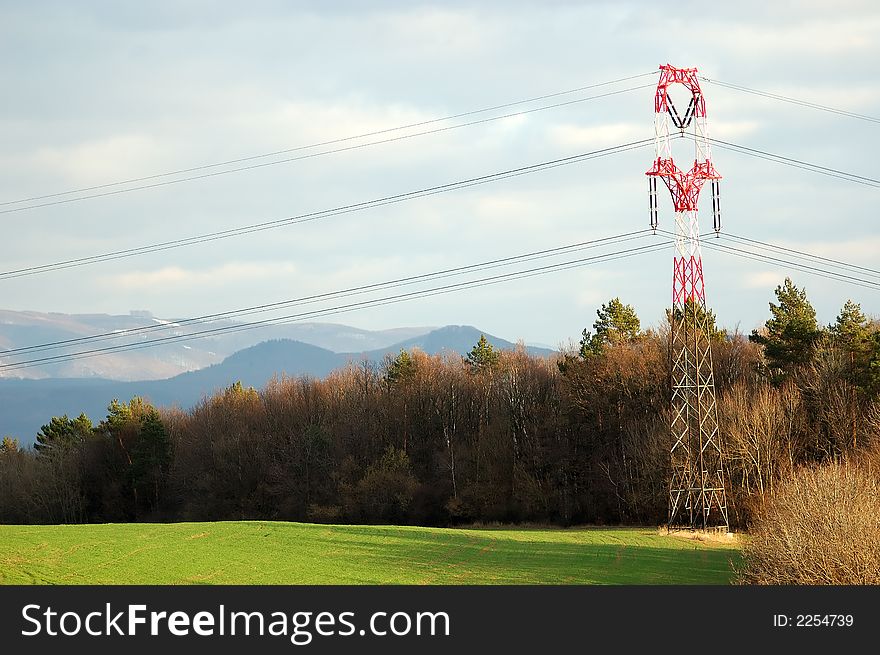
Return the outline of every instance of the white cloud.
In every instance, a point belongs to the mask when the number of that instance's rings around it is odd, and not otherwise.
[[[784,242],[780,245],[825,257],[856,263],[870,267],[877,268],[878,253],[880,253],[880,237],[875,236],[854,240],[831,241],[827,240],[819,241],[802,241],[791,244]]]
[[[0,134],[7,146],[0,158],[0,201],[342,138],[648,71],[661,62],[696,66],[708,77],[873,115],[880,111],[874,62],[880,57],[877,4],[809,1],[793,12],[789,5],[754,1],[708,8],[692,0],[673,13],[654,3],[514,2],[423,6],[383,0],[375,3],[316,3],[313,8],[264,6],[260,11],[220,9],[206,21],[195,12],[173,8],[158,24],[140,10],[118,9],[115,21],[51,17],[25,2],[0,29],[0,51],[11,61],[5,87],[11,100],[0,109]],[[652,156],[646,149],[297,226],[48,275],[22,278],[6,285],[4,306],[64,311],[119,311],[145,306],[162,316],[186,316],[426,272],[637,229],[648,221],[644,174]],[[4,236],[7,268],[36,265],[204,233],[418,189],[652,136],[652,93],[648,88],[591,102],[279,166],[20,214]],[[724,177],[725,224],[746,236],[876,268],[879,247],[871,189],[719,150],[714,154]],[[617,295],[635,306],[646,323],[661,316],[668,301],[669,261],[659,255],[564,272],[541,279],[556,296],[539,311],[523,311],[526,282],[346,315],[346,321],[389,327],[410,322],[495,322],[501,332],[553,344],[592,322],[598,305]],[[870,125],[707,83],[711,136],[871,176]],[[766,294],[784,278],[784,268],[729,257],[729,294],[710,294],[718,314],[750,325],[766,314]],[[851,288],[827,281],[810,287],[818,306],[838,307]],[[324,147],[330,149],[446,126],[437,124]],[[863,309],[877,314],[877,293],[865,292]],[[668,196],[661,203],[661,226],[672,227]],[[599,276],[604,269],[628,271],[622,277]]]
[[[548,128],[548,137],[555,145],[568,148],[598,148],[646,138],[650,136],[650,122],[644,124],[628,123],[613,123],[589,126],[582,126],[571,124],[554,125]]]
[[[400,12],[389,12],[370,21],[372,27],[390,40],[407,44],[413,54],[435,53],[448,56],[452,52],[457,56],[477,53],[489,46],[495,29],[482,18],[470,12],[449,10],[429,7]]]
[[[759,130],[761,124],[756,121],[735,121],[713,120],[710,125],[709,132],[711,137],[727,140],[736,139],[753,134]]]
[[[386,130],[390,128],[424,122],[438,117],[400,104],[383,105],[369,102],[355,95],[333,101],[301,101],[276,104],[257,114],[250,111],[244,111],[229,121],[229,128],[240,131],[267,143],[286,144],[290,147],[328,141]],[[384,140],[418,132],[435,129],[441,125],[434,124],[403,130],[397,130],[354,140],[344,141],[323,146],[320,150],[343,148],[360,143]]]
[[[768,271],[763,271],[746,274],[743,278],[743,287],[751,289],[772,289],[784,281],[785,274],[779,271]]]
[[[743,23],[728,23],[713,30],[713,38],[717,44],[735,50],[748,50],[751,54],[768,55],[774,53],[788,55],[795,52],[805,52],[827,56],[859,56],[877,47],[876,35],[880,29],[880,19],[876,16],[864,16],[858,19],[837,17],[826,20],[810,20],[786,25],[782,30],[778,24]]]
[[[102,278],[103,286],[122,292],[147,291],[161,289],[173,289],[177,291],[208,290],[217,290],[243,282],[252,282],[285,276],[293,276],[297,271],[297,267],[289,263],[236,262],[205,270],[186,269],[178,266],[171,266],[152,271],[136,271],[119,274],[111,278]]]
[[[161,169],[168,151],[149,136],[138,134],[122,134],[85,142],[68,147],[44,147],[32,153],[27,159],[28,165],[45,174],[50,171],[65,178],[69,183],[79,185],[98,184],[113,180],[152,174]]]

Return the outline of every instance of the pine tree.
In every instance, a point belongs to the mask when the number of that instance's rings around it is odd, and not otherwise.
[[[45,455],[51,454],[55,449],[78,445],[94,432],[91,420],[84,413],[75,419],[70,419],[66,414],[60,417],[52,417],[49,423],[42,426],[40,432],[36,435],[34,447],[38,454]]]
[[[495,368],[499,359],[499,354],[488,341],[483,334],[467,356],[466,360],[473,372],[478,373],[488,372]]]
[[[877,330],[872,330],[871,323],[862,312],[860,305],[848,299],[834,322],[828,329],[833,345],[844,350],[849,363],[848,378],[852,383],[870,395],[877,389],[877,357],[880,353],[877,347],[879,340]]]
[[[859,304],[848,299],[842,308],[834,324],[829,326],[829,330],[837,343],[841,345],[851,352],[859,352],[863,351],[870,336],[869,321],[862,312]]]
[[[706,326],[711,341],[724,341],[727,336],[727,332],[723,329],[719,329],[716,324],[716,318],[714,312],[709,308],[704,309],[702,304],[696,302],[692,299],[688,299],[685,303],[683,310],[678,308],[666,310],[667,319],[671,325],[673,318],[681,320],[685,315],[689,317],[693,316],[694,324],[698,326]]]
[[[763,333],[754,330],[748,339],[763,346],[765,355],[774,381],[779,382],[796,367],[810,361],[814,344],[822,333],[817,324],[815,311],[807,298],[805,289],[800,289],[788,278],[774,291],[779,304],[770,302],[771,319],[766,321]]]
[[[408,351],[401,349],[400,353],[387,364],[385,379],[390,386],[411,379],[415,373],[416,369],[416,365],[415,361]]]
[[[21,448],[18,439],[5,435],[0,443],[0,456],[16,453],[20,452]]]
[[[597,311],[597,319],[593,324],[594,334],[584,328],[580,345],[580,355],[585,358],[599,354],[606,345],[630,342],[638,338],[640,334],[640,321],[632,305],[624,305],[618,296],[605,303]]]
[[[133,487],[144,489],[143,497],[150,498],[154,511],[158,508],[160,492],[171,461],[171,442],[166,429],[156,409],[150,408],[141,416],[137,440],[132,450],[131,476]]]

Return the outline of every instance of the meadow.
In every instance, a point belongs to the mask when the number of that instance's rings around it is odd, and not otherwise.
[[[496,529],[453,529],[389,526],[323,525],[279,522],[241,521],[231,522],[25,526],[0,525],[0,584],[519,584],[728,584],[733,576],[732,564],[739,560],[739,549],[732,543],[711,543],[660,534],[653,528]]]

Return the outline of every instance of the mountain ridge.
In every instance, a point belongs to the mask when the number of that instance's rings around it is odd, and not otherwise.
[[[368,330],[335,323],[309,322],[270,325],[254,330],[237,330],[243,323],[232,321],[212,321],[210,326],[230,329],[207,336],[162,344],[150,348],[116,352],[97,358],[42,363],[6,373],[0,368],[0,378],[15,377],[34,379],[61,378],[91,378],[127,381],[169,379],[179,374],[219,363],[234,353],[267,340],[287,338],[321,347],[339,353],[384,348],[398,342],[430,332],[434,327],[401,327],[382,330]],[[145,310],[133,310],[126,315],[92,313],[70,314],[54,312],[0,310],[0,362],[4,361],[2,351],[102,334],[121,333],[112,343],[136,343],[152,336],[170,336],[185,337],[204,329],[205,324],[178,318],[160,318]],[[64,354],[75,350],[59,349],[52,353]]]
[[[423,349],[427,354],[455,353],[465,356],[483,333],[494,347],[504,350],[513,350],[516,344],[483,332],[472,326],[444,326],[419,337],[412,337],[386,347],[367,351],[340,353],[291,339],[267,340],[231,354],[221,362],[161,380],[118,381],[95,378],[0,379],[0,435],[13,435],[25,444],[31,443],[39,429],[53,416],[86,414],[95,422],[104,417],[108,403],[114,398],[126,400],[134,396],[141,396],[158,406],[190,408],[204,397],[239,381],[246,386],[261,388],[274,376],[297,377],[301,376],[324,377],[334,370],[363,359],[379,362],[387,355],[395,355],[402,350]],[[551,356],[555,351],[526,346],[526,351],[539,356]]]

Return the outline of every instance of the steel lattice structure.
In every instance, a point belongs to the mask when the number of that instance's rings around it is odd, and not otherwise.
[[[655,161],[648,173],[651,227],[657,230],[657,178],[662,179],[672,196],[676,222],[671,311],[671,464],[672,472],[669,490],[668,527],[699,529],[728,526],[722,439],[719,432],[711,350],[710,315],[707,310],[700,244],[697,206],[700,190],[707,181],[711,181],[714,229],[720,231],[719,174],[712,164],[708,139],[706,106],[695,68],[682,69],[667,65],[661,66],[655,98]],[[672,156],[670,122],[681,136],[691,136],[696,145],[693,167],[686,173],[677,167]],[[682,85],[691,96],[684,114],[679,113],[668,94],[671,85]]]

